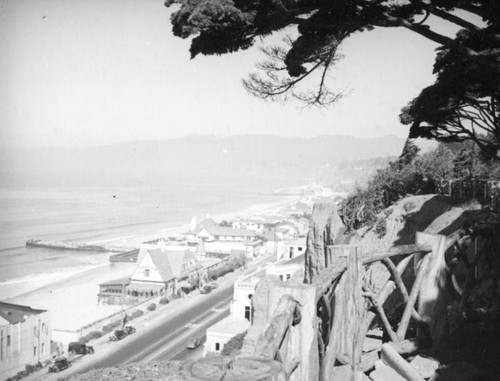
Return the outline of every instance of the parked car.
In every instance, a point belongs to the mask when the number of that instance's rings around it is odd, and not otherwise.
[[[89,354],[93,354],[94,352],[94,348],[85,344],[78,342],[70,342],[68,346],[68,353],[75,354],[83,354],[81,355]]]
[[[214,282],[211,282],[207,284],[206,287],[208,286],[209,287],[213,289],[219,288],[217,287],[219,286],[218,283]]]
[[[68,361],[65,357],[61,357],[54,360],[52,364],[50,365],[48,369],[49,373],[53,373],[51,372],[57,373],[61,371],[70,367],[72,363]]]
[[[191,338],[188,342],[186,346],[187,349],[194,349],[201,345],[203,341],[203,338],[201,337],[194,337],[196,338]]]
[[[207,284],[200,289],[200,293],[202,294],[206,294],[209,293],[218,287],[217,283],[210,283],[208,284]]]
[[[124,329],[125,333],[128,335],[135,333],[136,331],[135,327],[131,326],[125,326]]]
[[[124,338],[128,335],[126,331],[124,330],[115,330],[113,335],[110,336],[109,341],[118,341]]]

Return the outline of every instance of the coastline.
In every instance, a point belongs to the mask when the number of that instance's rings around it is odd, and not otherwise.
[[[43,273],[39,275],[12,279],[0,284],[0,292],[2,299],[8,302],[25,305],[51,311],[51,322],[53,329],[68,330],[77,330],[81,327],[91,322],[110,315],[120,310],[121,306],[109,306],[97,305],[98,284],[108,281],[130,276],[135,267],[135,263],[109,263],[108,257],[114,253],[105,253],[102,258],[102,263],[90,266],[76,267],[50,273]],[[255,204],[236,211],[211,215],[217,222],[253,215],[275,214],[284,208],[304,199],[304,195],[285,195],[279,195],[280,200],[274,203]],[[166,227],[147,234],[131,235],[124,237],[102,239],[101,244],[135,248],[144,242],[167,236],[183,233],[189,229],[189,224]]]

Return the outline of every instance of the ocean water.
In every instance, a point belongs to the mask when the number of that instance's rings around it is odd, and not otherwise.
[[[168,186],[160,187],[141,186],[122,188],[100,188],[96,187],[57,189],[24,189],[0,188],[0,299],[2,299],[2,291],[19,284],[42,278],[48,278],[64,271],[68,272],[105,265],[108,261],[109,253],[58,250],[42,248],[27,248],[24,243],[29,239],[83,243],[99,243],[134,236],[146,235],[188,223],[194,215],[199,221],[207,215],[215,215],[234,212],[258,204],[277,203],[284,197],[271,195],[272,189],[287,184],[199,183],[172,182]]]

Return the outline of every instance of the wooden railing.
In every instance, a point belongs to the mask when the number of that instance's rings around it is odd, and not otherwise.
[[[482,204],[490,207],[496,211],[500,211],[500,181],[484,180],[455,180],[452,179],[448,180],[443,180],[437,183],[437,192],[442,195],[448,196],[454,199],[474,199],[478,201]]]
[[[339,245],[328,246],[327,266],[314,280],[312,284],[292,284],[275,281],[253,296],[254,304],[268,307],[255,309],[254,323],[249,331],[243,347],[243,355],[279,361],[285,370],[289,380],[314,381],[344,380],[347,366],[352,377],[372,368],[381,351],[363,353],[363,345],[368,332],[376,317],[392,346],[382,348],[388,361],[393,360],[410,379],[421,380],[412,368],[406,369],[404,364],[395,357],[399,353],[412,352],[424,345],[440,342],[445,322],[446,306],[442,299],[447,280],[447,269],[444,252],[462,236],[458,233],[448,237],[440,235],[417,233],[416,244],[390,247],[383,251],[364,253],[359,246]],[[384,264],[386,275],[377,289],[370,289],[363,280],[368,266],[377,262]],[[404,305],[403,312],[398,322],[390,322],[386,302],[396,296],[400,299],[399,306]],[[418,335],[408,340],[407,333],[412,320],[418,328]],[[414,271],[407,271],[409,277],[403,275],[412,263]],[[407,288],[408,278],[412,278],[411,287]],[[342,368],[342,376],[337,372]]]

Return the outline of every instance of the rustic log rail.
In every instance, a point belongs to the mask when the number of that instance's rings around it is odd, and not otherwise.
[[[363,253],[360,247],[349,245],[330,245],[325,261],[329,265],[309,284],[291,284],[280,282],[273,282],[264,293],[269,306],[278,306],[274,312],[269,310],[257,312],[266,316],[267,325],[260,328],[260,334],[250,355],[279,361],[287,371],[288,380],[327,381],[346,379],[336,375],[338,365],[350,366],[350,373],[353,380],[362,372],[371,369],[379,356],[374,353],[362,353],[365,338],[376,316],[390,341],[393,349],[384,351],[389,354],[414,352],[421,345],[427,345],[434,340],[439,340],[444,318],[439,301],[447,269],[444,257],[444,252],[464,236],[464,232],[457,232],[448,237],[421,233],[417,233],[415,244],[390,247],[381,251]],[[383,264],[388,274],[381,286],[376,292],[363,286],[362,269],[377,262]],[[388,300],[398,296],[405,309],[399,322],[391,325],[385,305]],[[316,309],[312,323],[309,317],[292,325],[293,313],[312,309],[305,305],[313,293]],[[314,340],[307,341],[308,358],[304,358],[304,338],[297,328],[291,329],[295,326],[310,325],[318,332]],[[413,264],[415,276],[410,291],[406,287],[402,274]],[[415,322],[424,336],[406,339],[411,320]]]

